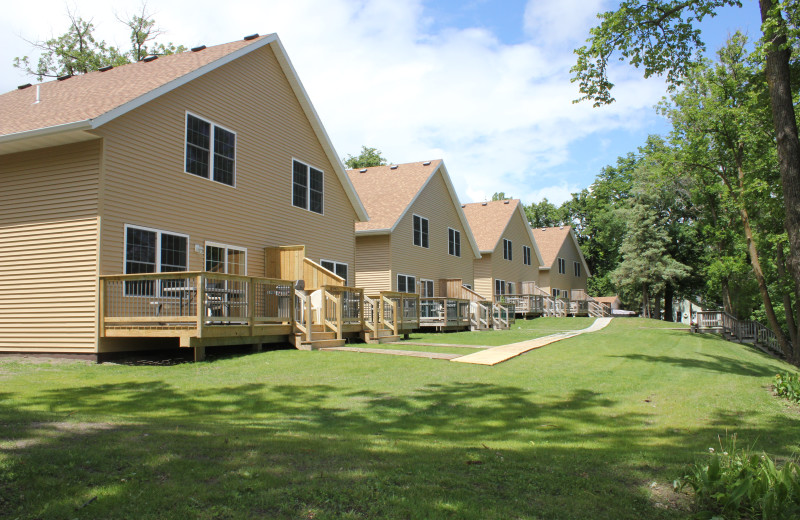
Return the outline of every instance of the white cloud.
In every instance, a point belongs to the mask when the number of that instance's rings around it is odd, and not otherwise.
[[[505,44],[485,28],[441,28],[425,14],[422,1],[361,0],[226,2],[224,6],[204,0],[149,0],[148,5],[170,40],[190,45],[224,43],[254,32],[278,32],[340,156],[358,153],[362,144],[379,148],[390,161],[405,162],[443,157],[461,198],[468,203],[501,190],[531,202],[545,196],[554,201],[569,198],[569,192],[589,184],[597,171],[587,171],[582,179],[560,179],[560,167],[570,160],[570,146],[577,142],[616,129],[636,130],[647,126],[654,115],[651,108],[664,91],[662,82],[640,80],[640,73],[622,67],[616,76],[618,104],[595,110],[588,103],[573,104],[578,88],[569,81],[573,47],[583,41],[603,0],[530,0],[524,15],[524,26],[531,39],[515,45]],[[0,24],[0,76],[5,92],[26,81],[9,67],[11,57],[28,52],[14,34],[38,38],[62,31],[66,25],[61,0],[41,0],[35,3],[13,3]],[[82,0],[77,7],[83,16],[93,15],[102,37],[124,46],[124,29],[114,19],[114,9],[122,14],[128,10],[96,0]]]

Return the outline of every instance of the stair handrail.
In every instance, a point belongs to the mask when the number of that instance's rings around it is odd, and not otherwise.
[[[304,291],[295,289],[295,305],[298,301],[301,302],[300,313],[295,312],[295,319],[294,326],[305,335],[305,341],[311,342],[311,334],[313,329],[311,303],[310,302],[310,296]]]

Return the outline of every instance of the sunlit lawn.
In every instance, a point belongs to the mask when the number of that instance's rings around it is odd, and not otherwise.
[[[668,328],[664,323],[634,319],[613,321],[606,329],[538,349],[491,368],[430,359],[345,352],[274,351],[177,366],[101,365],[0,360],[0,518],[43,519],[160,519],[331,518],[606,519],[687,518],[684,502],[669,489],[686,464],[704,456],[720,435],[737,433],[740,442],[782,457],[794,453],[800,438],[800,412],[772,395],[769,387],[774,374],[788,366],[748,347]],[[584,328],[567,318],[539,322],[553,329]]]
[[[577,317],[573,318],[551,318],[547,317],[528,320],[519,319],[511,325],[510,330],[492,330],[438,333],[416,333],[410,335],[409,341],[416,342],[495,346],[519,342],[570,330],[582,329],[588,327],[594,322],[594,318]]]

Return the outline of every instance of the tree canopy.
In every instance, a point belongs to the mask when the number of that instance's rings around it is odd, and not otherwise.
[[[361,151],[358,156],[348,155],[347,157],[342,159],[343,162],[348,169],[356,169],[369,167],[386,165],[387,161],[386,158],[382,157],[380,150],[362,145]]]

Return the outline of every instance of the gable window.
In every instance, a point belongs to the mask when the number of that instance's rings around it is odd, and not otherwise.
[[[527,246],[523,246],[523,261],[524,265],[531,265],[531,248]]]
[[[421,297],[426,298],[434,298],[434,280],[421,280]]]
[[[574,262],[574,271],[575,277],[581,278],[581,264],[578,262]]]
[[[181,235],[150,229],[125,226],[125,274],[137,274],[188,271],[188,236]],[[170,294],[170,289],[185,286],[185,280],[144,280],[127,282],[124,289],[125,295],[134,296],[153,296],[157,293],[162,296],[177,296],[178,294]]]
[[[565,274],[566,272],[566,263],[565,259],[561,258],[558,258],[558,273],[561,274]]]
[[[323,214],[323,192],[324,178],[322,171],[296,160],[293,160],[292,175],[292,184],[293,188],[292,199],[293,206],[308,210],[316,213]]]
[[[512,259],[512,252],[513,246],[512,241],[505,239],[503,239],[504,251],[504,259],[507,260],[511,261]]]
[[[416,278],[413,276],[398,274],[397,277],[397,292],[406,293],[416,293]]]
[[[187,114],[186,121],[185,171],[189,173],[231,186],[235,185],[235,147],[236,137],[235,133],[191,114]]]
[[[322,259],[324,260],[320,260],[320,265],[324,268],[334,273],[345,280],[345,286],[348,286],[348,264],[344,263],[327,260]]]
[[[460,232],[451,228],[448,228],[449,235],[448,250],[449,254],[453,256],[460,257],[461,255]]]
[[[505,280],[495,279],[495,295],[505,295],[506,293],[506,284]]]
[[[417,215],[413,215],[413,241],[414,245],[429,248],[428,227],[428,219],[421,217]]]

